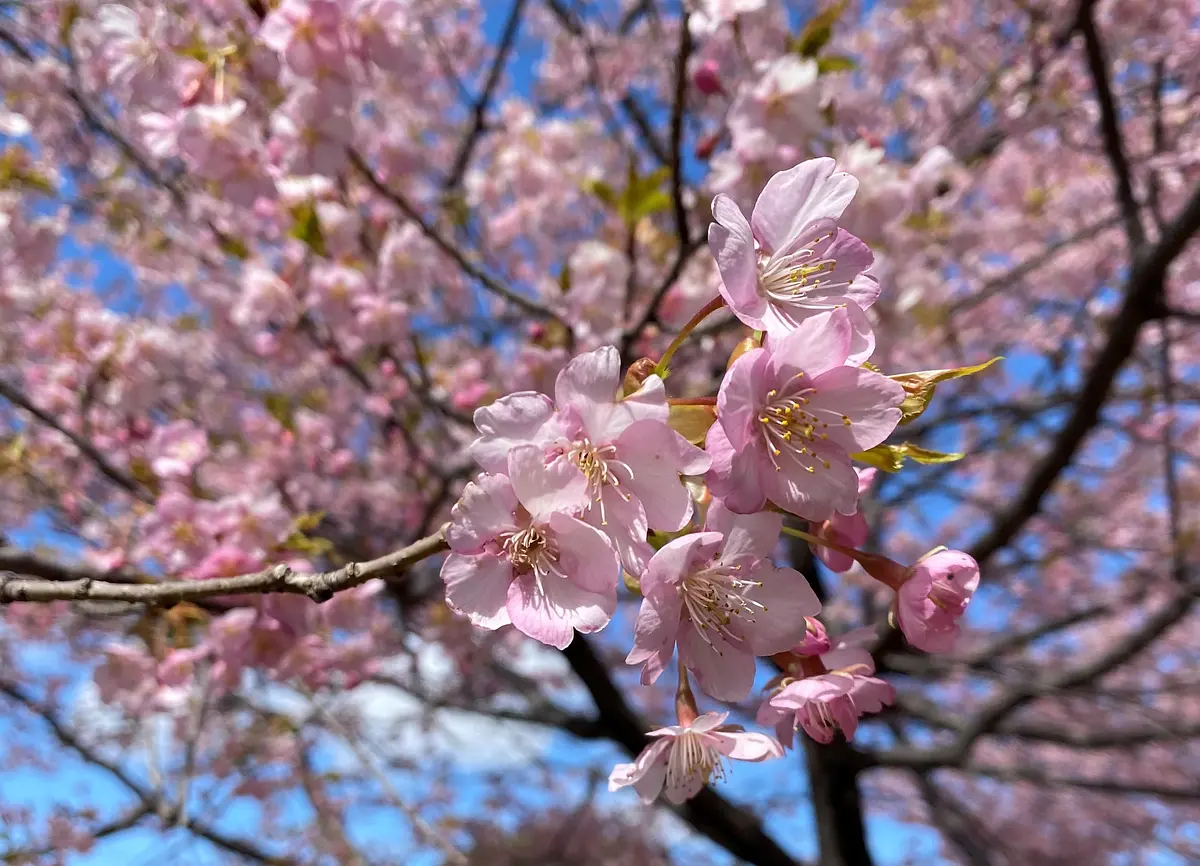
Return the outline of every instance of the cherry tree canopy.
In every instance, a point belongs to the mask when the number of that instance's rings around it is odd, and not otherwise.
[[[488,863],[1018,864],[1192,862],[1200,858],[1200,617],[1200,375],[1200,2],[1129,0],[592,0],[45,0],[0,4],[0,749],[0,847],[7,863],[134,863],[165,856],[234,863]]]

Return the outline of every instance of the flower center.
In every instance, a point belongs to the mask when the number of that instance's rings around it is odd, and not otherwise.
[[[632,469],[625,463],[616,459],[616,449],[615,445],[595,446],[587,438],[573,441],[565,453],[567,457],[588,479],[590,495],[594,504],[599,504],[602,524],[607,524],[603,498],[605,487],[612,487],[625,502],[630,501],[631,495],[621,489],[622,479],[617,473],[623,474],[625,483],[632,481],[634,476]]]
[[[700,636],[711,645],[714,634],[739,643],[745,638],[740,629],[735,632],[731,627],[735,622],[752,623],[758,613],[767,609],[761,602],[748,597],[748,593],[763,583],[739,577],[741,566],[722,565],[718,563],[686,576],[679,586],[681,600]]]
[[[768,402],[758,419],[762,436],[772,463],[777,471],[782,469],[780,458],[790,458],[811,474],[820,466],[827,470],[831,468],[830,461],[814,451],[830,438],[825,431],[830,425],[806,408],[817,390],[810,385],[805,387],[806,373],[800,372],[779,390],[772,390],[767,393]],[[842,423],[849,428],[852,423],[848,416],[841,415]]]
[[[501,536],[502,547],[512,564],[515,572],[519,574],[533,573],[540,589],[542,580],[547,575],[566,577],[559,564],[559,553],[556,543],[545,531],[535,526],[531,527]]]
[[[666,785],[670,788],[685,787],[688,779],[698,777],[704,785],[714,778],[721,781],[725,776],[725,769],[722,754],[714,747],[705,743],[700,735],[688,731],[678,736],[672,746],[668,757]]]
[[[836,259],[826,259],[821,255],[834,235],[826,234],[813,240],[810,245],[791,253],[777,258],[760,251],[758,257],[759,291],[774,302],[802,306],[806,295],[811,291],[850,284],[845,281],[834,283],[821,277],[835,270],[837,264]]]

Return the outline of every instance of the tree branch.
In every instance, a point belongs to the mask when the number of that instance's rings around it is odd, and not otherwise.
[[[38,602],[95,600],[167,605],[221,596],[255,593],[281,593],[302,594],[318,602],[327,600],[337,593],[360,585],[374,578],[389,579],[396,578],[414,564],[447,549],[443,529],[390,554],[362,563],[350,563],[336,570],[312,574],[300,574],[281,564],[251,574],[208,580],[190,580],[143,583],[120,583],[94,578],[85,567],[77,578],[66,580],[24,579],[0,574],[0,604],[17,601]],[[69,567],[47,564],[45,571],[63,576],[70,573]]]

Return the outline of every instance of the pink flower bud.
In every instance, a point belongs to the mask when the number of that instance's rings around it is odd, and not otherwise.
[[[714,60],[710,59],[701,63],[693,72],[692,79],[694,86],[702,93],[706,95],[724,94],[724,89],[720,80],[718,64]]]
[[[806,632],[801,642],[790,651],[797,655],[806,656],[814,656],[821,655],[830,651],[832,647],[832,643],[823,625],[816,619],[812,617],[806,617]]]
[[[977,563],[968,554],[953,550],[941,550],[924,556],[911,570],[909,576],[897,591],[896,609],[899,625],[909,643],[927,652],[946,652],[953,648],[959,633],[959,622],[979,582],[980,577]]]

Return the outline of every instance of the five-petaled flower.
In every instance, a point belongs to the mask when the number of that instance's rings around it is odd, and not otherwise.
[[[521,444],[538,445],[547,464],[564,463],[578,468],[587,479],[588,493],[584,519],[606,533],[615,544],[626,570],[640,575],[653,552],[646,539],[648,528],[674,533],[685,527],[692,514],[692,500],[679,475],[700,475],[709,469],[710,456],[689,443],[668,426],[669,411],[661,378],[651,374],[634,393],[621,397],[620,355],[611,345],[575,357],[557,378],[554,401],[536,392],[516,392],[476,411],[473,420],[482,435],[471,445],[471,454],[487,472],[504,472],[509,449]]]
[[[869,653],[859,648],[840,648],[820,656],[826,672],[787,682],[760,706],[756,720],[761,725],[775,727],[778,738],[785,747],[792,746],[794,730],[802,729],[817,742],[831,743],[836,732],[840,730],[848,741],[856,731],[859,717],[865,714],[877,712],[894,701],[895,692],[891,685],[873,676],[874,665]]]
[[[896,382],[862,367],[846,366],[852,334],[849,316],[842,308],[805,319],[791,334],[765,348],[748,351],[734,362],[721,385],[718,398],[718,420],[709,430],[706,446],[714,461],[708,483],[714,495],[723,499],[731,510],[749,514],[763,509],[768,500],[787,511],[811,521],[825,521],[835,512],[853,515],[858,503],[858,480],[849,455],[882,443],[900,421],[904,389]]]
[[[619,568],[616,554],[605,535],[574,516],[587,505],[588,478],[575,467],[565,461],[547,465],[539,448],[524,446],[513,449],[508,458],[508,476],[483,475],[468,485],[452,512],[452,522],[445,536],[451,549],[441,569],[448,605],[480,627],[494,630],[510,623],[526,635],[562,650],[572,641],[574,629],[587,634],[605,627],[615,609]]]
[[[846,309],[851,329],[850,363],[864,362],[874,350],[874,334],[864,314],[881,292],[877,280],[865,272],[873,265],[873,255],[861,240],[838,226],[836,222],[854,197],[859,181],[849,174],[834,171],[835,161],[827,157],[809,160],[773,176],[760,194],[749,223],[732,199],[719,194],[711,204],[715,222],[709,227],[709,244],[721,275],[721,293],[734,314],[749,327],[766,331],[772,340],[784,337],[813,315],[836,308]]]
[[[654,555],[640,581],[644,599],[636,622],[634,645],[626,660],[630,664],[643,664],[642,684],[654,683],[668,663],[677,644],[683,665],[693,672],[702,690],[719,700],[744,700],[754,685],[755,657],[785,651],[803,639],[806,629],[806,618],[819,612],[821,604],[803,576],[791,568],[776,568],[768,558],[777,543],[783,518],[777,512],[738,516],[716,501],[709,507],[705,530],[669,542]]]
[[[609,777],[609,791],[632,785],[643,803],[648,804],[654,801],[665,786],[666,797],[671,803],[679,804],[694,796],[712,779],[722,779],[725,773],[724,759],[758,762],[782,756],[784,750],[776,740],[764,734],[743,731],[739,728],[723,725],[728,713],[705,713],[688,725],[677,725],[660,728],[646,734],[655,741],[642,751],[634,762],[616,765]]]

